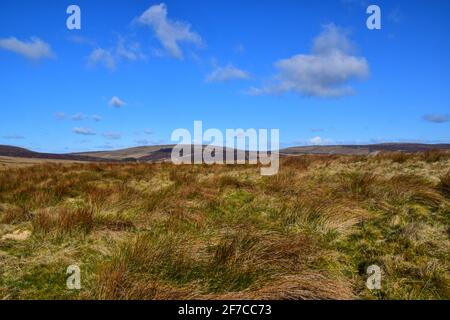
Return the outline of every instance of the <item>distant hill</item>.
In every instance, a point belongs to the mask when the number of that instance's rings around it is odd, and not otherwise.
[[[376,152],[405,152],[410,153],[423,152],[433,150],[450,150],[450,144],[429,144],[407,143],[382,143],[384,144],[361,145],[346,145],[324,146],[306,146],[285,148],[280,150],[280,155],[290,155],[313,154],[327,154],[350,155],[367,155]]]
[[[303,146],[286,148],[279,151],[280,155],[284,155],[321,154],[356,155],[367,155],[374,152],[406,152],[410,153],[421,152],[432,150],[450,150],[450,144],[427,144],[405,143],[385,143],[383,144],[361,145],[347,145],[325,146]],[[128,158],[134,158],[137,160],[146,161],[170,159],[171,153],[174,145],[163,145],[159,146],[148,146],[131,148],[112,151],[91,152],[83,153],[78,153],[75,155],[91,156],[108,159],[122,160]],[[249,157],[247,151],[246,157]],[[224,147],[224,152],[227,150]]]
[[[111,159],[125,161],[139,161],[146,162],[163,161],[170,160],[171,158],[172,151],[175,145],[161,145],[159,146],[150,146],[136,147],[130,148],[111,151],[90,152],[82,153],[76,153],[72,155],[81,156],[88,156],[106,159]],[[193,157],[194,150],[194,146],[191,146],[191,156]],[[249,151],[246,151],[245,159],[248,159],[249,155]],[[237,150],[234,150],[234,154],[235,160],[237,157]],[[223,153],[225,154],[229,148],[223,148]],[[207,146],[203,146],[204,149]]]
[[[48,159],[58,160],[116,162],[132,162],[136,161],[147,162],[163,161],[170,160],[172,150],[175,145],[143,146],[117,150],[74,153],[63,154],[41,153],[14,146],[0,145],[0,156],[25,158]],[[341,155],[368,155],[372,153],[385,152],[406,152],[410,153],[421,152],[432,150],[450,150],[450,144],[428,144],[406,143],[386,143],[384,144],[360,145],[313,146],[303,146],[286,148],[279,151],[281,156],[312,154],[319,154],[328,155],[332,154]],[[250,152],[246,152],[247,159]],[[224,153],[228,150],[224,147]],[[237,150],[234,151],[236,157]]]
[[[174,145],[160,145],[158,146],[142,146],[110,151],[98,151],[77,153],[73,153],[70,155],[79,156],[85,156],[113,160],[136,159],[149,158],[148,160],[166,159],[170,158],[171,152]]]
[[[62,154],[42,153],[36,152],[23,148],[12,146],[4,145],[0,145],[0,156],[11,157],[23,158],[42,159],[66,160],[73,161],[105,161],[105,159],[100,158],[81,155],[67,154]]]

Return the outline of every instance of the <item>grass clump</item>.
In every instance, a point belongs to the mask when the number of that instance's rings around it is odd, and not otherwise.
[[[448,198],[450,198],[450,171],[440,177],[440,181],[438,186],[440,191]]]
[[[68,208],[62,207],[55,209],[45,209],[38,212],[32,222],[33,228],[36,233],[50,234],[52,233],[59,234],[80,232],[85,234],[91,231],[94,225],[93,210],[87,207]]]

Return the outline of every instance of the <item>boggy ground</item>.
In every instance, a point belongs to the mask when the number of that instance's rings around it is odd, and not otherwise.
[[[440,152],[410,155],[396,153],[373,156],[301,156],[282,159],[279,175],[262,178],[257,166],[175,166],[171,164],[46,164],[0,170],[0,298],[7,299],[351,299],[450,299],[450,155]],[[377,264],[382,270],[382,289],[370,291],[365,287],[367,266]],[[78,265],[81,270],[81,290],[68,290],[66,286],[66,270],[69,265]]]

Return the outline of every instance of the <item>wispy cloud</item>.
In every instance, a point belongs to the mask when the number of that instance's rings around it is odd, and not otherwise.
[[[70,118],[71,120],[78,121],[84,120],[88,117],[82,113],[75,113],[77,114],[73,114]]]
[[[191,26],[187,23],[169,19],[167,16],[167,6],[162,2],[161,4],[151,6],[135,20],[140,24],[148,26],[154,31],[156,37],[159,41],[164,49],[172,56],[179,59],[183,59],[183,53],[180,47],[180,42],[191,43],[198,46],[203,46],[203,41],[201,36],[191,30]]]
[[[403,15],[399,8],[394,8],[396,9],[391,10],[388,15],[388,19],[393,22],[396,23],[400,23],[403,19]]]
[[[0,48],[11,51],[34,61],[35,61],[47,58],[52,58],[56,55],[53,53],[49,44],[39,39],[40,38],[33,37],[28,41],[21,41],[14,37],[0,39]]]
[[[76,134],[83,135],[96,135],[96,134],[93,129],[88,128],[84,127],[76,127],[71,130]]]
[[[265,94],[277,94],[287,92],[294,92],[304,96],[329,97],[337,97],[354,93],[348,82],[354,79],[365,79],[369,74],[369,65],[364,57],[357,57],[352,54],[354,45],[350,41],[346,32],[332,23],[323,27],[323,31],[315,39],[311,54],[299,54],[286,59],[279,60],[274,64],[279,73],[275,76],[274,83],[269,85],[258,88],[251,88],[247,93],[256,95]]]
[[[73,35],[69,37],[68,36],[68,40],[74,43],[79,44],[91,46],[95,46],[97,44],[92,39],[85,37],[77,35]]]
[[[91,116],[92,120],[94,120],[96,122],[100,122],[103,118],[101,116],[97,115],[93,115]]]
[[[233,80],[238,80],[247,79],[249,78],[249,74],[245,71],[235,67],[231,64],[224,67],[220,67],[220,66],[217,67],[207,76],[206,81],[209,82],[223,82]]]
[[[126,105],[126,103],[118,97],[117,96],[113,96],[110,100],[108,104],[109,104],[109,106],[117,108],[120,108]]]
[[[138,130],[134,131],[134,135],[153,135],[154,133],[154,131],[150,129],[146,129],[142,130]]]
[[[101,150],[104,149],[114,149],[115,147],[113,145],[109,144],[104,144],[106,145],[101,145],[96,147],[96,148]]]
[[[124,37],[120,36],[117,45],[115,49],[115,54],[119,57],[126,60],[133,61],[142,60],[146,59],[146,55],[141,52],[140,45],[138,42],[131,41],[127,41]]]
[[[138,145],[142,146],[153,145],[162,145],[167,143],[168,142],[162,139],[151,140],[147,139],[137,139],[133,141]]]
[[[55,114],[54,112],[54,117],[58,120],[64,120],[66,118],[66,114],[62,112],[56,112]]]
[[[103,133],[102,136],[107,139],[110,140],[117,140],[121,139],[121,135],[120,133],[112,132],[106,132],[108,133]]]
[[[91,140],[86,139],[82,139],[82,140],[75,141],[76,144],[86,144],[91,143]]]
[[[98,65],[100,65],[112,71],[116,69],[116,61],[111,52],[107,50],[100,48],[95,48],[91,53],[88,58],[88,66],[90,67],[94,67]]]
[[[85,120],[89,118],[96,122],[98,122],[102,120],[102,117],[98,115],[94,115],[90,116],[84,114],[80,112],[74,114],[69,116],[67,115],[63,112],[55,112],[54,115],[55,119],[59,120],[63,120],[68,119],[75,121],[80,121]]]
[[[124,60],[133,61],[142,60],[146,59],[146,55],[141,52],[139,42],[129,41],[123,36],[119,36],[117,41],[117,45],[114,47],[106,49],[100,47],[94,48],[88,57],[88,67],[102,66],[112,71],[116,70],[117,66],[119,62]]]
[[[422,117],[422,119],[428,122],[435,123],[445,123],[450,121],[450,116],[447,114],[427,114]]]
[[[22,135],[18,134],[12,134],[8,135],[2,136],[2,138],[10,140],[22,140],[26,138]]]
[[[137,145],[147,146],[145,145],[150,145],[151,143],[151,141],[147,139],[136,139],[135,142]]]
[[[234,52],[239,54],[243,54],[245,52],[245,48],[244,45],[240,44],[236,45],[233,49]]]

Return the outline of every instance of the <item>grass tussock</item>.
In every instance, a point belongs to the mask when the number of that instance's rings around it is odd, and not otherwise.
[[[281,158],[279,174],[268,177],[261,176],[258,166],[183,165],[130,163],[124,164],[44,164],[0,170],[0,298],[85,299],[450,299],[449,251],[450,163],[448,153],[431,151],[423,154],[385,153],[368,156],[299,156]],[[69,291],[65,289],[66,267],[72,264],[79,265],[82,271],[82,291]],[[367,266],[377,264],[383,272],[381,290],[366,289]]]
[[[201,299],[212,298],[219,299],[231,292],[241,292],[265,287],[269,278],[279,278],[281,274],[307,269],[307,262],[319,253],[314,250],[312,241],[303,235],[288,239],[276,234],[261,235],[257,236],[243,233],[225,235],[213,245],[195,245],[188,239],[184,239],[174,234],[165,237],[149,235],[140,236],[123,246],[120,250],[100,272],[100,286],[96,292],[97,298],[108,299],[112,298],[127,299],[163,299],[169,291],[178,299]],[[315,286],[308,295],[326,298],[325,294],[321,297],[321,292]],[[264,292],[266,298],[278,298],[281,292]],[[318,273],[314,275],[330,283],[333,281]],[[136,288],[153,288],[147,292]],[[344,298],[349,296],[336,295],[335,298]],[[304,296],[308,292],[308,288],[303,288]],[[347,283],[346,294],[350,291]],[[304,298],[299,292],[298,299]],[[290,293],[294,298],[294,291]]]
[[[314,156],[305,155],[303,156],[297,156],[289,157],[282,159],[281,164],[283,166],[293,168],[297,170],[304,170],[308,169],[310,165],[315,161],[313,160],[318,158]]]
[[[89,208],[84,207],[72,209],[63,207],[56,210],[48,209],[38,211],[32,222],[33,228],[36,233],[50,234],[51,233],[61,234],[78,232],[83,233],[87,233],[91,231],[94,225],[93,211]]]
[[[420,156],[423,160],[424,161],[430,163],[434,163],[447,160],[450,159],[450,152],[446,151],[436,150],[430,150],[420,154]]]
[[[349,172],[343,172],[340,176],[340,183],[337,192],[342,192],[348,194],[352,197],[356,199],[367,199],[372,195],[373,191],[373,187],[376,179],[375,175],[370,172],[353,171]]]
[[[439,188],[444,195],[448,198],[450,198],[450,171],[440,177]]]
[[[374,157],[379,161],[388,160],[392,162],[402,164],[406,162],[410,159],[412,158],[412,156],[406,153],[402,152],[381,152]]]
[[[32,214],[28,211],[20,207],[15,206],[7,204],[0,204],[0,223],[5,224],[15,224],[30,220],[32,218]]]

